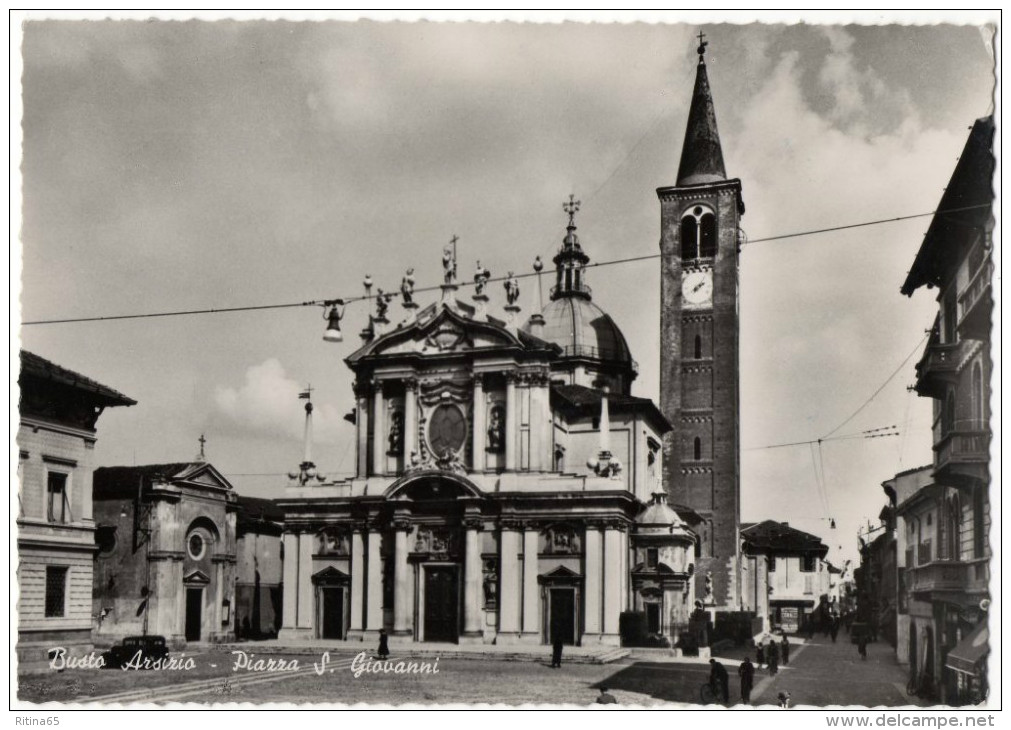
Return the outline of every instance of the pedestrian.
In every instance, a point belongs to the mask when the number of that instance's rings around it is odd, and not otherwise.
[[[729,676],[727,671],[723,664],[719,662],[714,658],[710,658],[709,662],[711,666],[710,680],[710,685],[723,702],[729,702]]]
[[[551,668],[561,668],[561,663],[563,647],[563,642],[561,637],[557,632],[553,639],[552,648],[552,661]]]
[[[384,628],[379,630],[379,638],[378,653],[379,659],[384,660],[389,657],[388,636]]]
[[[766,652],[763,640],[760,640],[757,646],[756,651],[756,658],[757,668],[760,670],[766,662]]]
[[[779,707],[784,709],[788,709],[790,705],[791,698],[790,697],[790,692],[779,692],[777,698]]]
[[[775,640],[772,640],[767,651],[767,659],[770,675],[774,675],[778,673],[779,655],[779,646]]]
[[[741,699],[745,704],[750,704],[750,695],[753,687],[755,668],[751,662],[749,657],[745,656],[742,663],[739,668]]]
[[[816,629],[814,620],[813,615],[808,619],[807,626],[808,641],[813,641]]]
[[[837,617],[832,620],[831,637],[832,643],[836,643],[837,636],[839,632],[840,625],[840,621]]]
[[[858,639],[858,651],[863,661],[867,659],[867,638],[865,633],[861,633]]]
[[[617,704],[616,698],[608,692],[608,687],[600,686],[600,693],[596,699],[596,704]]]
[[[784,633],[781,644],[781,650],[782,662],[784,666],[789,664],[790,648],[790,644],[787,637]]]

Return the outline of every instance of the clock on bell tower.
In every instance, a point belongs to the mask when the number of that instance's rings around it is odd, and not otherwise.
[[[657,189],[661,210],[661,350],[660,391],[661,410],[674,427],[663,443],[663,480],[673,504],[687,506],[703,517],[696,571],[696,596],[707,594],[703,581],[712,576],[711,603],[731,610],[741,607],[739,545],[740,507],[738,263],[740,218],[744,212],[740,179],[727,179],[704,57],[706,44],[700,33],[699,60],[676,185]]]

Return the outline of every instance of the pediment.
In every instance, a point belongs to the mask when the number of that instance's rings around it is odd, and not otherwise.
[[[459,312],[445,305],[439,305],[422,313],[415,322],[403,325],[392,331],[382,335],[368,343],[347,359],[349,364],[368,358],[404,355],[431,355],[450,354],[484,349],[525,347],[520,339],[496,320],[483,321],[466,316],[467,312]]]
[[[542,583],[569,584],[582,582],[583,576],[578,573],[565,566],[559,566],[554,569],[538,576],[538,581]]]
[[[189,484],[210,487],[216,489],[232,491],[233,488],[229,481],[209,463],[197,463],[184,472],[174,477],[175,480],[183,481]]]
[[[201,571],[196,570],[185,576],[183,580],[184,584],[191,585],[210,585],[210,577]]]
[[[333,585],[342,585],[349,582],[350,578],[347,574],[333,566],[329,566],[312,575],[311,579],[314,584]]]

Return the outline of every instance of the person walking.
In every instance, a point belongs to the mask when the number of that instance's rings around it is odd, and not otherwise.
[[[862,633],[861,634],[858,640],[858,651],[863,661],[867,659],[867,641],[866,634]]]
[[[763,640],[760,640],[757,646],[756,651],[756,659],[757,667],[760,671],[766,662],[766,651]]]
[[[750,704],[750,695],[753,687],[755,668],[749,657],[745,656],[739,668],[741,699],[743,703]]]
[[[836,643],[837,636],[839,632],[840,625],[840,621],[838,617],[834,617],[832,621],[832,625],[830,634],[831,636],[832,643]]]
[[[388,636],[385,629],[380,629],[379,635],[378,656],[380,660],[384,660],[389,657]]]
[[[784,666],[789,665],[790,648],[790,644],[787,636],[784,634],[781,644],[781,650],[782,662]]]
[[[552,659],[551,668],[561,668],[561,664],[563,648],[563,642],[561,637],[557,631],[553,639],[552,648]]]
[[[713,658],[710,658],[709,662],[711,666],[710,679],[710,684],[714,691],[723,702],[729,702],[729,675],[724,665]]]
[[[770,675],[776,675],[778,671],[779,657],[779,646],[775,640],[772,640],[767,651],[767,659]]]

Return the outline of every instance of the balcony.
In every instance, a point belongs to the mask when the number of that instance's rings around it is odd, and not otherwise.
[[[917,394],[935,398],[943,398],[947,384],[954,381],[958,372],[960,343],[939,344],[931,338],[932,342],[928,345],[920,362],[916,365],[917,379],[915,386]]]
[[[985,558],[969,561],[941,561],[929,562],[914,568],[906,568],[906,582],[910,594],[955,593],[986,593],[988,589],[987,562]]]
[[[957,325],[959,336],[970,339],[989,340],[991,325],[993,261],[987,260],[975,272],[965,289],[958,297],[958,306],[959,316]]]
[[[935,458],[935,479],[951,482],[953,486],[969,486],[974,482],[986,480],[988,476],[990,433],[985,430],[958,430],[949,432],[934,444]]]

